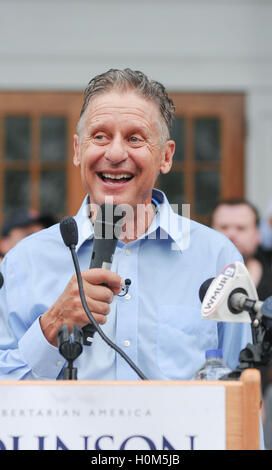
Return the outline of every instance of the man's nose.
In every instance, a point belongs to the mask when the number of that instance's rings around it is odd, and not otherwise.
[[[112,163],[117,164],[125,160],[128,156],[126,146],[121,137],[122,136],[115,136],[111,141],[109,145],[108,143],[107,149],[105,154],[105,158]]]

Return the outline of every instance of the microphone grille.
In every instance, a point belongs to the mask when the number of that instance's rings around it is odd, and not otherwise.
[[[60,230],[62,237],[63,240],[66,246],[71,247],[72,245],[76,246],[78,242],[78,228],[76,222],[74,218],[70,216],[67,216],[62,219],[60,223]]]

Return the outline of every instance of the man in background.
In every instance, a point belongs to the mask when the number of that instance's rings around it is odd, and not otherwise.
[[[216,230],[222,233],[229,238],[238,249],[242,255],[246,266],[256,286],[258,294],[260,300],[265,300],[268,296],[272,295],[272,252],[264,251],[260,246],[259,215],[257,210],[254,205],[247,201],[242,199],[234,199],[219,202],[213,211],[211,218],[211,227]]]
[[[242,255],[246,266],[252,279],[255,283],[259,299],[263,301],[268,297],[272,295],[272,251],[264,250],[260,245],[261,237],[259,227],[259,215],[257,210],[253,204],[243,199],[234,199],[232,200],[224,200],[218,203],[212,213],[211,220],[211,227],[228,237],[238,249]],[[261,374],[262,392],[264,397],[268,386],[271,381],[272,370],[270,365],[265,365],[260,368]]]
[[[12,213],[4,222],[1,233],[0,246],[0,252],[2,257],[21,240],[26,237],[41,230],[57,223],[57,218],[50,214],[41,214],[37,211],[33,210],[25,211],[27,210],[17,210]]]
[[[259,226],[261,238],[261,245],[264,250],[272,250],[272,201],[270,201],[270,202],[264,213],[261,218]]]

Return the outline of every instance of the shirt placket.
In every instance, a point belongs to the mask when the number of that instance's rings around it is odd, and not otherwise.
[[[137,274],[138,270],[138,254],[140,243],[136,241],[128,245],[123,246],[118,252],[116,271],[124,280],[128,278],[132,281],[128,291],[125,295],[119,295],[116,300],[116,342],[119,346],[133,362],[137,365],[138,353],[137,343],[138,331],[138,278]],[[116,376],[117,380],[137,380],[138,376],[124,359],[117,353],[116,360]]]

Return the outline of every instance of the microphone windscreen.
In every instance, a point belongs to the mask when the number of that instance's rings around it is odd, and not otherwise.
[[[204,281],[200,287],[199,292],[199,297],[202,304],[203,301],[205,296],[208,289],[215,278],[210,278],[205,281]]]
[[[76,246],[78,242],[78,230],[76,222],[74,218],[70,216],[67,216],[62,219],[60,223],[60,231],[64,242],[66,246],[71,247],[72,245]]]

